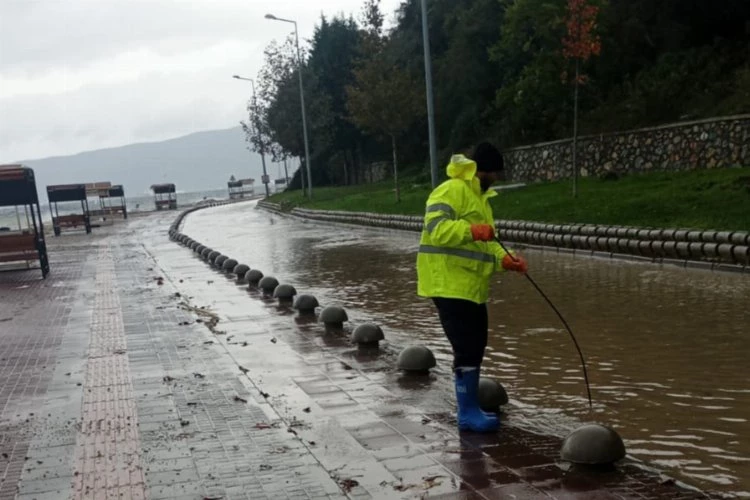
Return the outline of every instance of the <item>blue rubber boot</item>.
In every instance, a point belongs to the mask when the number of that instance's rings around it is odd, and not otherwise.
[[[496,417],[485,414],[479,407],[477,393],[479,377],[479,368],[467,371],[460,369],[455,369],[455,385],[458,410],[458,422],[459,430],[465,431],[484,432],[495,432],[499,427],[499,422]]]

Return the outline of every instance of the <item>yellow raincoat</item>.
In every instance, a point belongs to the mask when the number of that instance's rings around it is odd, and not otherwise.
[[[506,253],[496,241],[485,242],[473,240],[470,228],[471,224],[489,224],[495,226],[489,199],[498,195],[493,189],[482,194],[479,180],[475,175],[477,167],[475,162],[462,155],[453,155],[447,169],[449,179],[434,189],[427,201],[423,228],[417,260],[418,295],[425,297],[439,297],[464,299],[480,304],[488,300],[490,279],[494,272],[503,270],[501,263]]]

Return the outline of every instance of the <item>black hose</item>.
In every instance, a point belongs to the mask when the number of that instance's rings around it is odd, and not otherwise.
[[[552,309],[557,315],[565,327],[571,338],[578,352],[581,361],[587,392],[590,410],[592,407],[592,400],[590,386],[584,357],[580,347],[570,327],[567,322],[559,311],[528,273],[523,274],[545,300]],[[515,261],[518,261],[503,244],[496,235],[495,239],[504,251]]]

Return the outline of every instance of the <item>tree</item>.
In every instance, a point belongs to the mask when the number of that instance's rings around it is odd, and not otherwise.
[[[595,33],[597,16],[599,10],[597,6],[590,4],[585,0],[568,0],[566,18],[566,24],[567,32],[562,41],[563,47],[563,54],[566,59],[575,61],[574,89],[574,119],[572,149],[573,186],[573,196],[577,197],[577,186],[579,171],[577,164],[578,105],[578,92],[579,86],[587,81],[587,77],[580,73],[580,65],[588,60],[591,56],[600,54],[601,44],[599,36]]]
[[[382,35],[383,17],[379,9],[380,0],[367,0],[364,7],[364,32],[361,36],[361,55],[354,70],[354,84],[346,87],[346,103],[350,121],[366,132],[379,136],[385,136],[390,139],[392,151],[395,192],[396,201],[400,202],[400,190],[398,180],[398,167],[397,138],[425,113],[424,105],[423,85],[389,59],[385,50],[386,39]]]
[[[560,40],[564,33],[563,16],[564,10],[562,1],[551,2],[547,0],[516,0],[509,3],[503,14],[500,39],[489,50],[490,59],[497,64],[499,75],[496,83],[495,102],[495,119],[494,132],[505,145],[525,144],[541,140],[553,140],[566,130],[565,120],[568,97],[558,78],[564,70],[565,61],[559,50]]]
[[[347,119],[346,98],[345,88],[353,83],[354,79],[353,69],[360,50],[360,30],[354,19],[337,16],[331,19],[321,18],[320,24],[316,26],[312,40],[307,65],[316,80],[316,90],[325,97],[330,108],[330,119],[327,130],[329,140],[329,150],[321,153],[325,154],[327,161],[323,162],[328,171],[328,176],[345,184],[356,182],[358,175],[357,151],[363,139],[361,131]]]
[[[393,166],[396,201],[400,201],[400,190],[398,180],[397,138],[425,114],[424,97],[422,93],[423,86],[404,70],[389,63],[381,52],[362,63],[355,71],[355,84],[347,88],[347,105],[352,122],[367,132],[381,136],[386,136],[390,139],[393,158]]]
[[[256,135],[262,143],[264,150],[272,152],[275,162],[293,156],[304,157],[304,142],[301,115],[297,56],[293,37],[288,37],[282,45],[275,42],[270,43],[264,51],[265,63],[258,76],[257,103],[253,108],[254,115],[259,117],[260,133]],[[320,91],[317,77],[307,66],[304,48],[301,47],[302,66],[310,148],[312,158],[316,159],[328,149],[330,143],[332,115],[329,97]],[[311,161],[314,168],[311,172],[314,184],[323,184],[329,181],[321,162]],[[306,166],[302,161],[299,173],[299,185],[302,186]],[[291,185],[296,188],[297,183],[295,175]]]

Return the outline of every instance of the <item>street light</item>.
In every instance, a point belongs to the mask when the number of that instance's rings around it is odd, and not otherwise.
[[[300,94],[301,108],[302,114],[303,134],[305,153],[306,166],[308,185],[308,197],[312,199],[312,185],[310,159],[309,150],[305,108],[303,87],[302,74],[302,62],[299,48],[297,24],[296,21],[287,19],[279,18],[272,14],[265,14],[266,19],[290,23],[294,24],[295,40],[296,49],[297,53]]]
[[[270,196],[269,188],[268,184],[269,178],[266,171],[266,166],[264,152],[263,140],[261,136],[260,125],[255,108],[253,111],[253,117],[256,123],[255,127],[258,138],[258,143],[260,150],[259,152],[262,160],[263,176],[263,182],[265,186],[266,198]],[[254,79],[242,77],[238,75],[233,75],[234,79],[249,81],[251,84],[253,92],[253,106],[256,107],[256,97]]]
[[[435,132],[433,100],[432,77],[430,51],[426,0],[421,0],[421,6],[422,28],[425,73],[426,91],[426,99],[428,118],[428,128],[431,170],[431,177],[432,187],[435,188],[438,183],[437,152]]]

